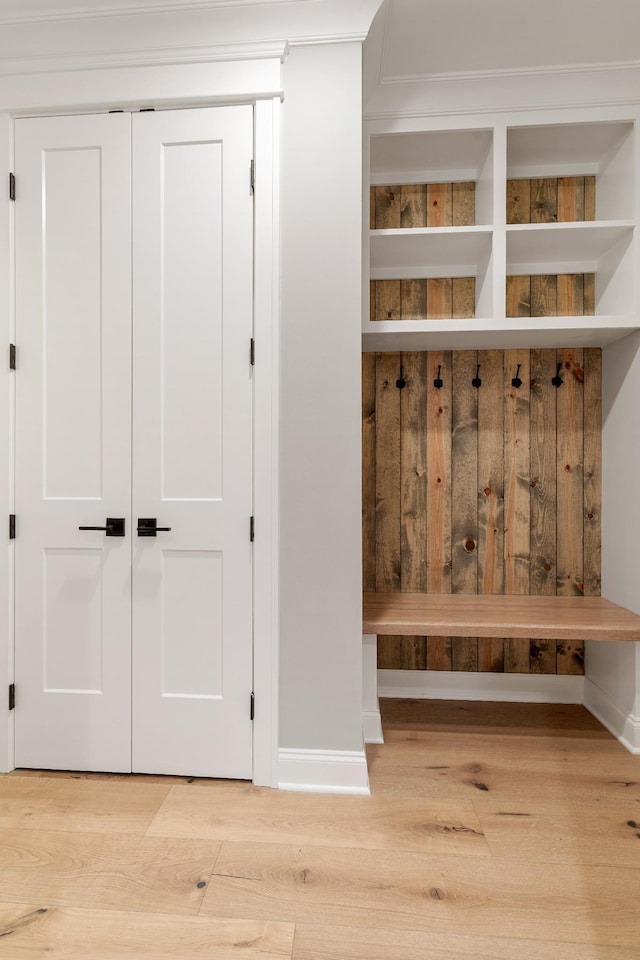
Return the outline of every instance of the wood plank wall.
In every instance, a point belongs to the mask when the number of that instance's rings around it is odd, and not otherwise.
[[[588,221],[595,221],[596,199],[595,189],[596,183],[594,175],[573,177],[518,179],[507,180],[507,224],[516,224]]]
[[[475,183],[471,181],[464,182],[374,186],[370,187],[370,229],[402,229],[449,226],[475,226]]]
[[[380,353],[363,355],[363,544],[365,589],[415,592],[598,595],[600,590],[601,354],[599,349],[530,350]],[[380,637],[378,647],[380,668],[559,674],[583,673],[582,644],[484,638]],[[559,364],[562,387],[551,385]],[[439,369],[443,385],[439,390],[433,385]],[[483,384],[477,389],[470,383],[478,373]],[[397,388],[401,365],[406,387]],[[523,382],[517,387],[511,385],[516,376]]]

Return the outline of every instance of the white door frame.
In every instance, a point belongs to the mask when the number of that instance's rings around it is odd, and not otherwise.
[[[14,204],[9,200],[8,173],[13,170],[13,120],[19,116],[103,112],[112,109],[134,110],[150,106],[161,109],[207,106],[241,102],[255,104],[254,307],[255,368],[254,373],[254,681],[255,703],[253,766],[254,784],[277,787],[278,731],[279,543],[278,528],[279,396],[279,212],[281,64],[287,50],[284,43],[253,59],[236,51],[233,61],[191,64],[145,65],[130,69],[56,71],[0,78],[0,180],[6,184],[0,200],[0,325],[4,341],[6,362],[0,362],[0,451],[6,451],[9,468],[0,472],[0,501],[7,517],[14,509],[14,377],[19,375],[19,342],[16,374],[8,370],[8,344],[15,342],[15,312],[13,254]],[[5,692],[14,679],[13,546],[7,538],[5,549],[0,550],[0,624],[0,692],[0,773],[14,769],[14,712],[8,712]],[[15,170],[18,196],[20,172]],[[19,517],[15,533],[19,537]]]

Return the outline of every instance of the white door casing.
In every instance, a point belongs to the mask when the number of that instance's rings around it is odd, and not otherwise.
[[[16,161],[21,172],[22,194],[16,225],[16,308],[20,350],[20,377],[16,379],[16,512],[20,517],[15,549],[16,675],[20,692],[16,738],[16,764],[24,766],[114,770],[130,770],[130,513],[131,483],[130,369],[131,287],[129,158],[130,154],[130,117],[115,115],[17,120],[16,124]],[[127,538],[107,538],[103,532],[79,531],[78,526],[103,526],[107,517],[125,517]]]
[[[252,546],[249,535],[252,506],[252,378],[250,356],[253,316],[253,206],[249,169],[253,154],[253,109],[247,105],[205,109],[134,114],[133,118],[134,370],[134,518],[156,518],[158,526],[172,528],[152,538],[133,537],[133,769],[142,772],[178,773],[235,778],[252,778],[252,729],[250,706],[252,683]]]
[[[252,382],[248,360],[252,321],[252,205],[248,166],[253,151],[251,107],[228,107],[189,111],[18,121],[17,138],[23,197],[39,174],[38,161],[25,154],[46,158],[42,198],[17,215],[18,321],[22,363],[17,399],[17,508],[21,517],[16,590],[17,765],[251,777],[251,732],[249,709],[252,658],[251,547],[248,534],[252,499]],[[134,509],[130,514],[131,469],[127,460],[131,403],[129,340],[130,227],[128,218],[130,159],[128,136],[133,118],[133,151],[133,337]],[[48,517],[73,497],[92,497],[66,539],[51,535],[44,517],[37,527],[28,519],[40,486]],[[118,171],[96,200],[96,130],[108,138],[121,130]],[[41,231],[44,320],[38,318],[39,296],[25,250]],[[126,538],[75,530],[76,526],[102,524],[106,516],[126,516]],[[45,333],[40,394],[37,363],[22,377],[42,326]],[[151,517],[172,530],[145,538],[136,536],[137,519]],[[106,182],[110,153],[101,141],[97,168]],[[33,597],[39,557],[43,562],[37,604]],[[117,505],[106,497],[112,479],[119,489]],[[108,749],[94,736],[99,714]],[[133,585],[133,645],[127,622]],[[106,308],[119,290],[115,321]],[[96,497],[97,460],[103,492]],[[121,581],[112,583],[116,556]],[[55,687],[48,676],[55,661]]]

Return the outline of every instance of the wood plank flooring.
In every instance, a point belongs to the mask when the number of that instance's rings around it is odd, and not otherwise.
[[[632,757],[582,707],[419,701],[382,701],[385,744],[368,747],[372,797],[300,794],[256,788],[250,784],[198,779],[19,771],[0,778],[0,959],[113,960],[135,956],[141,960],[233,960],[532,960],[637,960],[640,949],[640,757]]]

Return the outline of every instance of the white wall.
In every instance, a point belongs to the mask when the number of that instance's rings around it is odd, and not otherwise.
[[[281,605],[280,744],[284,747],[345,751],[362,749],[361,682],[361,515],[360,363],[361,269],[361,44],[343,44],[293,48],[285,64],[283,118],[282,223],[281,536]]]
[[[1,112],[24,114],[77,112],[155,104],[158,108],[233,99],[251,99],[251,90],[267,100],[284,86],[281,213],[282,275],[281,561],[280,747],[295,751],[362,754],[361,640],[360,423],[361,213],[361,43],[381,0],[337,0],[212,4],[212,10],[181,10],[175,2],[171,14],[66,19],[58,14],[79,6],[80,0],[21,0],[13,6],[21,23],[6,24],[0,11],[0,147],[6,172],[10,169],[12,119]],[[9,239],[11,204],[0,205],[0,324],[6,344],[11,330]],[[11,672],[11,637],[7,547],[0,560],[0,620],[0,697]],[[8,464],[10,375],[0,363],[0,447]],[[7,717],[0,705],[0,770],[9,768]],[[0,475],[0,517],[10,512],[9,474]],[[356,756],[352,773],[362,791],[367,780]],[[45,9],[51,23],[27,22],[35,9]],[[261,784],[278,781],[276,756],[273,777],[261,773]],[[281,69],[284,41],[295,43]],[[259,654],[267,674],[269,651]],[[265,707],[257,696],[256,721]],[[96,0],[97,6],[109,11],[109,3]],[[265,177],[264,164],[256,174]]]
[[[638,440],[638,412],[640,408],[640,334],[635,333],[609,346],[603,352],[603,439],[602,572],[602,593],[609,599],[640,613],[640,567],[637,562],[640,539],[640,446]],[[640,750],[640,644],[618,643],[614,644],[588,643],[586,653],[586,674],[585,703],[632,748]]]

